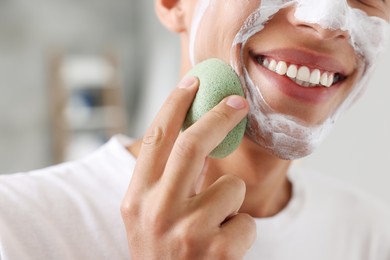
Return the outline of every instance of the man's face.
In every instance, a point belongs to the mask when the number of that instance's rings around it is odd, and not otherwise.
[[[240,76],[246,79],[245,89],[248,99],[253,99],[249,119],[252,130],[251,137],[256,141],[266,138],[261,130],[263,122],[258,122],[257,112],[267,106],[266,110],[292,120],[299,124],[310,127],[315,127],[322,124],[333,115],[354,90],[355,85],[361,80],[368,68],[368,60],[351,45],[349,32],[338,29],[334,30],[326,29],[315,23],[302,22],[295,15],[296,7],[292,5],[278,11],[266,24],[264,28],[249,38],[245,43],[235,44],[234,42],[243,25],[260,5],[260,0],[249,1],[235,0],[210,0],[209,4],[203,13],[199,21],[193,41],[193,62],[197,62],[213,57],[220,58],[233,65]],[[350,7],[362,10],[369,16],[375,16],[388,21],[390,14],[390,0],[354,0],[348,2]],[[193,1],[188,1],[193,3],[193,9],[197,6]],[[289,124],[281,128],[290,128]],[[299,134],[293,138],[300,138]]]

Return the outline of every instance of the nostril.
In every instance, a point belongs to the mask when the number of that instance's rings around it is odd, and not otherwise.
[[[316,24],[300,24],[301,28],[305,30],[309,30],[313,32],[316,36],[323,40],[340,39],[349,39],[349,33],[340,29],[325,28],[320,25]]]

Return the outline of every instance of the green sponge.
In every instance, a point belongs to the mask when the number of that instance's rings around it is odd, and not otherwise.
[[[200,83],[199,89],[191,107],[187,114],[185,121],[183,125],[183,129],[186,129],[198,120],[204,114],[210,110],[223,100],[226,96],[235,95],[245,96],[239,78],[231,66],[230,66],[221,60],[213,58],[204,61],[198,64],[191,70],[186,75],[199,77]],[[247,120],[245,117],[209,155],[210,157],[217,158],[221,158],[225,157],[234,151],[240,144],[245,132]]]

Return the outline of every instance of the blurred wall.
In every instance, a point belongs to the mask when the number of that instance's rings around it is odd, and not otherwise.
[[[80,1],[58,0],[37,0],[33,1],[13,0],[2,0],[0,6],[0,173],[5,173],[40,168],[52,164],[49,100],[48,92],[50,75],[50,57],[59,51],[81,54],[97,54],[109,51],[115,54],[119,60],[121,81],[125,91],[124,97],[127,109],[129,135],[140,135],[141,129],[135,121],[144,119],[138,114],[139,109],[149,111],[149,104],[144,104],[143,95],[152,92],[147,86],[151,84],[168,86],[163,80],[155,82],[151,79],[163,78],[167,75],[175,75],[175,71],[167,73],[166,68],[174,69],[175,61],[171,66],[157,65],[156,60],[161,61],[173,46],[168,37],[160,37],[163,28],[156,26],[157,22],[154,16],[153,1],[119,0],[88,0]],[[175,54],[168,59],[175,60]]]
[[[37,0],[33,1],[9,0],[0,2],[0,86],[1,90],[0,101],[0,173],[19,171],[43,167],[51,164],[50,138],[48,116],[47,82],[48,78],[47,58],[51,48],[60,46],[82,53],[95,53],[109,48],[115,51],[120,59],[122,83],[125,89],[125,95],[129,125],[128,135],[139,138],[151,121],[169,92],[175,85],[178,80],[179,44],[178,38],[164,29],[154,16],[153,1],[119,0],[91,0],[79,1],[57,0]],[[381,59],[376,73],[365,95],[341,118],[333,131],[318,151],[300,162],[306,166],[347,181],[379,197],[390,205],[390,190],[387,186],[390,182],[390,117],[388,113],[390,109],[390,87],[386,77],[390,63],[390,49]]]

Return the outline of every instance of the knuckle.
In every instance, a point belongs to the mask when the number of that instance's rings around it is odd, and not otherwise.
[[[166,218],[159,218],[155,216],[151,216],[150,218],[149,213],[146,217],[146,222],[145,227],[146,225],[151,232],[151,234],[155,237],[161,237],[169,231],[170,227]]]
[[[158,206],[154,207],[152,207],[148,209],[144,217],[145,225],[151,229],[154,236],[159,237],[167,232],[172,228],[173,224],[170,220],[170,217],[162,207]]]
[[[143,145],[150,146],[160,146],[163,142],[164,138],[166,134],[166,131],[164,127],[157,125],[158,126],[153,126],[150,128],[148,130],[144,136],[142,140]]]
[[[152,198],[150,194],[141,199],[139,198],[129,198],[125,197],[122,201],[120,207],[120,211],[123,221],[130,226],[130,229],[134,229],[138,227],[142,228],[146,233],[146,231],[154,237],[158,237],[164,234],[172,228],[173,224],[171,211],[167,205],[161,202],[161,200]]]
[[[135,209],[136,208],[133,202],[132,201],[126,198],[122,200],[120,207],[120,211],[123,217],[132,217],[130,216],[134,215]]]
[[[253,244],[255,240],[257,235],[256,230],[256,225],[255,221],[249,214],[239,213],[239,214],[234,217],[236,217],[240,218],[240,224],[242,232],[245,233],[248,239],[245,239],[247,242],[246,248],[249,249],[252,244]]]
[[[122,219],[127,228],[131,228],[135,225],[133,224],[138,222],[140,218],[140,209],[139,205],[125,198],[121,203],[120,206],[120,211]]]
[[[193,253],[198,251],[198,249],[202,249],[203,248],[203,244],[205,239],[202,239],[199,233],[199,226],[195,225],[194,225],[193,221],[189,220],[185,220],[177,227],[176,234],[177,241],[180,243],[180,247],[181,255],[184,256],[190,257],[194,254]]]
[[[187,134],[183,134],[180,138],[177,139],[175,150],[177,154],[183,157],[188,158],[192,158],[201,152],[201,146],[200,142],[196,141],[196,137],[195,139],[193,134],[191,138],[191,136]]]
[[[197,244],[197,239],[193,232],[192,231],[188,226],[184,226],[182,224],[178,232],[179,241],[180,240],[186,247],[190,248]]]
[[[225,175],[220,178],[221,180],[222,181],[228,185],[232,186],[232,188],[233,188],[241,193],[245,193],[246,189],[246,185],[244,181],[240,178],[236,176],[232,175]]]
[[[245,213],[240,213],[236,216],[240,217],[243,224],[244,225],[246,226],[248,230],[256,230],[256,224],[254,219],[249,214]]]
[[[209,250],[210,250],[210,254],[212,257],[212,259],[228,260],[231,259],[238,259],[240,258],[234,257],[233,256],[235,255],[230,246],[225,243],[225,240],[221,239],[218,239],[214,241]]]

